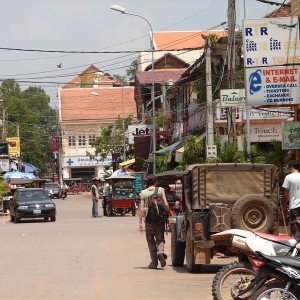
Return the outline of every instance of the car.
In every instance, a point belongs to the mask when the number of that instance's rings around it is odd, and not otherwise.
[[[44,218],[44,220],[51,220],[51,222],[56,222],[56,205],[50,197],[47,191],[42,188],[26,188],[24,189],[17,189],[9,203],[10,218],[12,222],[19,223],[20,219],[31,218]]]
[[[44,188],[47,192],[48,190],[49,195],[52,197],[60,198],[61,196],[62,191],[60,185],[58,183],[52,182],[50,183],[45,183]]]

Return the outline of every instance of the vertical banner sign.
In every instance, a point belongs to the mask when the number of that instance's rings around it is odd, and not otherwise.
[[[283,123],[282,124],[282,148],[283,150],[287,150],[300,149],[300,122],[285,122]]]
[[[249,19],[243,20],[243,35],[244,63],[246,70],[246,93],[247,105],[251,106],[270,105],[295,104],[300,103],[299,82],[299,68],[300,58],[299,35],[299,21],[298,17],[289,17],[287,18],[279,18]]]
[[[52,137],[52,152],[54,153],[58,153],[59,151],[59,137]]]
[[[12,137],[10,138],[6,138],[6,140],[8,143],[8,149],[9,155],[12,155],[16,157],[20,157],[20,138],[18,137]]]

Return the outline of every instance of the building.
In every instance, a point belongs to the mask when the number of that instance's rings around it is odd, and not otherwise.
[[[60,156],[61,178],[83,178],[100,177],[104,174],[106,169],[110,167],[112,162],[112,158],[109,154],[104,160],[97,156],[94,160],[87,156],[87,152],[93,153],[95,149],[90,144],[100,133],[102,128],[114,123],[118,116],[126,118],[130,113],[136,119],[136,105],[134,99],[134,87],[122,87],[118,81],[108,74],[103,72],[94,66],[91,66],[81,74],[76,77],[63,87],[58,89],[59,101],[59,121],[61,129],[61,145]]]

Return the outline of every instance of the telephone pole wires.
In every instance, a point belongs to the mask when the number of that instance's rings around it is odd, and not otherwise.
[[[234,82],[235,76],[235,27],[236,17],[235,0],[228,0],[228,10],[227,14],[228,20],[228,44],[227,48],[228,62],[228,88],[232,90],[235,86]],[[236,108],[231,106],[228,110],[227,125],[228,123],[228,142],[236,146],[237,145],[236,130]]]

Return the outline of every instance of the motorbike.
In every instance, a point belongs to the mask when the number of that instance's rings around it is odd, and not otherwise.
[[[67,189],[62,189],[61,196],[63,200],[67,197]]]
[[[245,299],[243,295],[248,294],[246,299],[264,300],[271,299],[294,300],[300,299],[300,263],[299,259],[294,257],[268,256],[260,252],[256,252],[257,257],[249,257],[252,266],[257,272],[257,274],[252,282],[245,290],[238,294],[238,299]],[[296,246],[300,248],[299,245]]]
[[[293,238],[286,236],[279,236],[265,233],[248,231],[237,229],[232,229],[211,235],[211,237],[217,248],[221,253],[233,255],[234,254],[238,256],[238,261],[224,266],[214,277],[212,287],[213,300],[219,300],[238,299],[237,295],[249,285],[251,281],[256,275],[256,273],[249,262],[248,257],[255,254],[256,251],[260,251],[266,255],[275,256],[294,256],[298,255],[298,250],[296,246],[300,241],[300,236]]]

